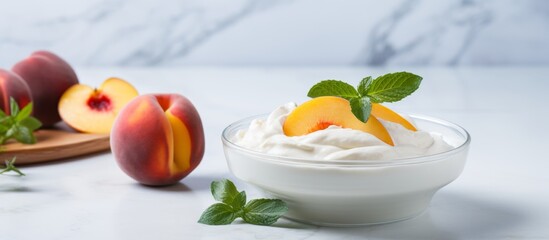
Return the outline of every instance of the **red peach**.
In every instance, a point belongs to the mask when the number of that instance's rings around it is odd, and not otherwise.
[[[31,93],[29,88],[27,84],[21,79],[21,77],[14,73],[0,68],[0,107],[7,115],[11,114],[10,105],[10,97],[14,98],[14,99],[18,104],[20,108],[22,108],[32,101]]]
[[[70,65],[58,56],[48,51],[38,51],[31,54],[30,56],[14,65],[12,69],[15,73],[19,74],[28,85],[31,91],[32,97],[34,101],[34,116],[40,120],[44,126],[50,126],[61,120],[60,116],[57,110],[59,101],[63,93],[71,86],[78,83],[78,79],[76,74]]]
[[[197,167],[203,156],[205,143],[202,122],[194,105],[186,98],[177,94],[149,94],[136,97],[123,108],[117,117],[111,131],[111,148],[114,156],[119,166],[124,172],[137,181],[146,185],[164,185],[173,184],[181,180]]]

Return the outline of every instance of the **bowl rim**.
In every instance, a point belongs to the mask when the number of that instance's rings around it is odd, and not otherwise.
[[[221,136],[224,147],[230,147],[243,152],[271,161],[275,161],[283,163],[310,165],[331,167],[332,166],[376,166],[383,167],[399,165],[403,165],[418,164],[442,160],[451,155],[458,153],[467,149],[471,141],[471,137],[467,130],[460,126],[452,122],[430,116],[419,114],[409,114],[403,113],[413,119],[417,119],[426,121],[447,127],[461,134],[465,137],[465,141],[458,146],[454,148],[440,153],[423,156],[410,157],[387,160],[371,159],[373,160],[360,159],[332,160],[312,159],[295,157],[283,156],[265,153],[241,146],[230,140],[228,134],[236,127],[246,122],[251,123],[252,120],[260,118],[264,119],[270,114],[261,114],[248,117],[241,119],[230,124],[223,130]]]

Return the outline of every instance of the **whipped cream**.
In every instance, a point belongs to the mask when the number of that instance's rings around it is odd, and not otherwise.
[[[277,108],[265,119],[256,119],[252,121],[248,129],[238,131],[233,140],[236,144],[259,152],[282,156],[322,160],[388,160],[430,155],[447,151],[455,148],[446,142],[441,134],[424,131],[411,131],[398,124],[378,119],[385,126],[392,138],[395,146],[390,146],[371,134],[361,131],[333,125],[325,129],[301,136],[288,137],[283,132],[283,125],[288,115],[298,106],[294,103],[288,103]]]

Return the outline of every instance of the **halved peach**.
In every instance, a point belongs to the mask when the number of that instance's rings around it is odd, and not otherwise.
[[[329,96],[315,98],[304,103],[292,111],[284,123],[283,128],[285,135],[290,136],[301,136],[316,131],[325,129],[333,124],[345,128],[349,128],[366,132],[375,136],[384,142],[392,146],[394,145],[390,135],[384,126],[379,122],[375,116],[371,116],[366,123],[359,120],[352,113],[349,101],[344,98]]]
[[[414,126],[407,120],[397,113],[386,107],[382,105],[377,103],[373,103],[372,106],[371,115],[384,120],[400,124],[401,125],[407,129],[413,131],[417,131],[416,127]]]
[[[70,126],[78,131],[90,133],[110,133],[113,124],[116,117],[123,107],[134,98],[138,96],[138,92],[130,83],[118,78],[109,78],[102,83],[100,87],[95,89],[89,86],[81,84],[72,85],[62,96],[58,106],[59,113],[63,120]]]

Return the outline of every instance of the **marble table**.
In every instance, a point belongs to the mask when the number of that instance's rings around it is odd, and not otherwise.
[[[55,240],[72,239],[358,239],[549,239],[549,160],[547,152],[549,145],[549,67],[459,68],[349,68],[332,67],[312,68],[244,68],[180,67],[176,68],[103,68],[99,69],[76,68],[82,82],[96,86],[107,77],[118,76],[131,81],[142,93],[173,92],[185,95],[194,102],[202,117],[206,135],[206,152],[200,166],[180,183],[170,187],[156,188],[142,186],[125,175],[116,165],[111,153],[103,153],[43,164],[20,167],[28,176],[0,176],[0,239],[12,240],[33,239]],[[427,114],[455,122],[466,128],[472,136],[472,143],[467,164],[461,176],[436,194],[428,211],[413,219],[396,223],[356,228],[334,228],[311,226],[283,219],[269,227],[249,225],[239,221],[227,226],[209,226],[196,223],[201,212],[214,202],[209,190],[210,181],[229,177],[252,198],[261,196],[257,190],[239,181],[229,173],[224,157],[220,137],[222,129],[232,122],[248,116],[269,112],[277,106],[290,101],[304,102],[308,88],[321,79],[340,79],[356,83],[364,76],[406,70],[422,75],[424,79],[420,90],[404,101],[392,106],[395,110]]]

